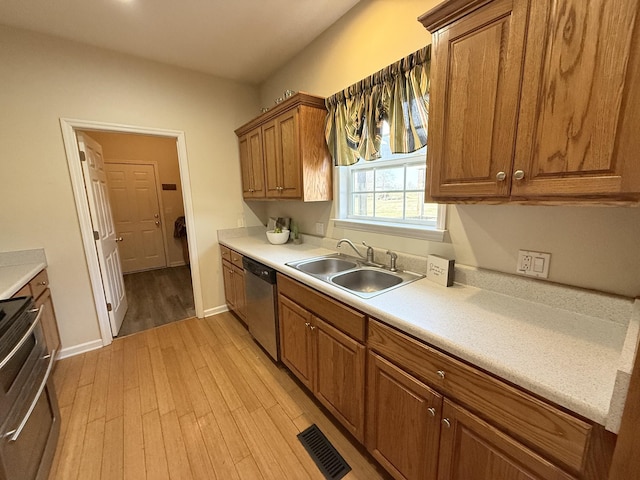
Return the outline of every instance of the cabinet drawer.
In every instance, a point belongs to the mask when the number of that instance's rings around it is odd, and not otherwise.
[[[486,419],[491,421],[509,434],[578,472],[582,471],[592,426],[542,401],[535,397],[483,372],[450,357],[377,321],[370,321],[367,345],[443,393],[469,408],[478,412]]]
[[[231,263],[237,267],[241,269],[243,269],[243,256],[240,254],[232,250],[230,250]]]
[[[231,262],[231,250],[227,247],[223,245],[220,245],[221,256],[223,260],[227,260],[227,261]]]
[[[297,282],[279,273],[277,279],[278,291],[282,294],[304,306],[304,307],[335,327],[354,338],[363,342],[365,339],[365,315],[342,304]]]
[[[49,283],[47,274],[46,270],[43,270],[35,276],[29,283],[31,291],[31,295],[36,299],[48,288]]]
[[[26,284],[18,291],[11,297],[13,298],[31,296],[31,290],[29,284]]]

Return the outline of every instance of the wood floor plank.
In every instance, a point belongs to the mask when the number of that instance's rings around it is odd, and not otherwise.
[[[140,389],[139,387],[141,411],[143,415],[158,408],[158,403],[154,380],[153,372],[151,364],[150,353],[147,347],[146,346],[138,348],[136,354],[138,369],[139,381]]]
[[[283,472],[278,462],[275,458],[265,439],[258,429],[250,414],[244,406],[232,412],[232,414],[240,431],[250,450],[263,477],[268,480],[280,480],[285,477]]]
[[[206,414],[211,411],[209,403],[201,385],[190,357],[184,350],[175,351],[178,362],[186,390],[186,394],[190,400],[192,410],[198,418]]]
[[[213,331],[220,344],[225,345],[231,343],[231,339],[226,331],[218,327],[217,320],[216,322],[215,317],[208,317],[204,319],[202,324],[212,331]]]
[[[144,451],[146,470],[146,478],[150,480],[168,480],[170,479],[167,461],[167,453],[165,450],[162,427],[159,414],[157,408],[143,415]]]
[[[200,325],[203,320],[194,317],[187,319],[182,322],[187,328],[196,344],[200,346],[207,344],[208,340],[205,335],[202,335],[202,331]]]
[[[71,359],[67,358],[68,359],[64,359],[56,361],[55,366],[53,372],[54,385],[57,393],[61,391],[68,368]],[[78,355],[81,357],[83,355]]]
[[[111,349],[103,348],[99,352],[94,380],[92,384],[92,390],[91,403],[88,420],[90,422],[105,416],[106,415],[108,384],[111,356]]]
[[[222,348],[224,351],[231,360],[242,377],[254,393],[261,404],[265,409],[269,408],[277,403],[276,400],[269,389],[248,362],[246,358],[241,353],[234,345],[228,345]]]
[[[264,479],[253,457],[250,456],[245,458],[240,462],[236,464],[236,469],[241,479],[245,479],[260,480]]]
[[[200,347],[201,351],[205,359],[207,366],[227,405],[228,410],[232,411],[242,406],[243,404],[241,399],[226,371],[217,359],[211,346],[207,345]]]
[[[193,336],[192,330],[189,327],[189,321],[194,319],[188,319],[188,320],[177,323],[177,326],[188,354],[195,370],[206,366],[206,362],[200,351],[199,346],[200,345]]]
[[[239,372],[236,366],[229,356],[227,352],[224,348],[219,348],[212,352],[212,354],[217,360],[217,362],[225,371],[234,389],[237,393],[246,409],[251,412],[261,407],[260,401],[254,392]]]
[[[124,438],[123,442],[124,458],[124,480],[133,480],[144,479],[146,474],[145,469],[145,446],[142,416],[140,406],[140,394],[137,387],[124,391]]]
[[[101,474],[102,460],[102,454],[104,442],[105,424],[104,416],[89,422],[87,426],[80,461],[77,479],[99,479]]]
[[[234,317],[231,313],[226,312],[208,319],[210,323],[216,322],[218,329],[224,331],[233,345],[240,350],[248,347],[248,343],[253,341],[248,331],[240,324],[238,319]]]
[[[81,386],[93,383],[94,381],[96,370],[98,358],[100,350],[95,350],[88,352],[84,355],[84,359],[81,371],[78,382],[78,386]]]
[[[214,416],[223,437],[232,459],[235,464],[250,454],[248,447],[239,431],[237,426],[225,401],[220,390],[215,382],[209,368],[198,369],[197,374],[209,403]]]
[[[70,414],[66,435],[58,448],[61,449],[59,462],[56,474],[56,478],[64,480],[73,480],[77,478],[84,441],[91,398],[92,385],[85,385],[77,389]]]
[[[293,451],[264,408],[260,408],[250,414],[253,421],[268,445],[274,458],[276,458],[284,474],[284,478],[295,480],[302,478],[307,466],[302,464]],[[312,471],[307,473],[304,477],[310,477]]]
[[[205,443],[196,417],[192,412],[179,418],[179,422],[187,453],[192,474],[194,479],[209,480],[218,478],[211,461],[209,453],[206,448],[201,448]]]
[[[143,331],[140,333],[146,344],[149,349],[160,348],[160,343],[158,335],[158,330],[154,328]]]
[[[179,400],[175,398],[174,391],[178,390],[178,395],[184,395],[181,388],[182,387],[180,378],[177,379],[175,385],[172,383],[174,379],[170,377],[170,373],[167,369],[167,363],[165,360],[165,352],[159,348],[154,348],[149,350],[152,371],[158,408],[159,412],[161,416],[176,408],[177,401],[183,401],[182,396]],[[171,368],[175,368],[170,361]]]
[[[171,411],[161,416],[160,419],[162,427],[163,438],[167,455],[167,462],[171,479],[174,480],[188,479],[193,478],[184,440],[182,436],[179,422],[175,411]]]
[[[203,345],[208,345],[212,347],[216,347],[222,343],[215,331],[208,327],[206,319],[198,319],[198,322],[192,327],[199,332],[198,337],[206,341]]]
[[[254,343],[244,350],[252,353],[254,357],[263,364],[263,365],[286,391],[290,391],[298,389],[298,385],[289,372],[284,366],[275,364],[271,358],[254,342]]]
[[[57,393],[59,406],[62,407],[74,404],[74,398],[78,389],[79,380],[84,360],[83,356],[79,355],[67,359],[61,360],[60,363],[65,362],[65,371],[64,380],[62,384],[62,388]]]
[[[122,416],[124,412],[124,381],[123,377],[124,353],[124,348],[112,350],[111,357],[111,362],[109,371],[107,395],[106,408],[106,422]]]
[[[218,479],[231,480],[240,480],[234,464],[234,462],[222,432],[212,412],[210,412],[197,420],[203,439],[205,446],[211,460],[213,468]],[[249,454],[247,448],[247,456]]]
[[[163,368],[166,373],[166,386],[173,401],[172,407],[167,412],[160,409],[161,415],[163,415],[174,409],[179,417],[185,414],[193,411],[191,400],[181,371],[179,361],[173,346],[161,349],[161,354],[156,361],[163,365]],[[156,351],[160,352],[157,348]]]
[[[106,420],[104,438],[104,443],[102,455],[101,480],[119,480],[123,479],[124,473],[124,433],[123,416],[120,416],[107,421]]]
[[[139,388],[139,378],[137,356],[138,345],[135,338],[137,336],[133,335],[123,338],[124,347],[123,360],[123,386],[124,390],[128,390],[132,388]]]

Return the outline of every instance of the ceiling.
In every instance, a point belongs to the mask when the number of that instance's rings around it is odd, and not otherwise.
[[[248,83],[258,84],[293,57],[360,0],[101,0],[1,0],[0,5],[0,23],[53,35],[71,40]]]

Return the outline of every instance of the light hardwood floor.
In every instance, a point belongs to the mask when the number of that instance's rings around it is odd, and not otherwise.
[[[252,340],[248,333],[230,313],[224,313],[204,320],[191,318],[115,340],[111,346],[59,361],[54,376],[62,418],[60,439],[49,480],[100,479],[291,479],[324,478],[295,436],[315,422],[354,469],[344,479],[373,479],[386,477],[328,418],[284,369],[277,367]]]

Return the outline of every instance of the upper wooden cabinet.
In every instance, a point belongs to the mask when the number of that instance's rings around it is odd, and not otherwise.
[[[299,92],[235,131],[239,138],[240,156],[243,186],[243,198],[248,199],[291,199],[307,201],[327,201],[332,199],[332,163],[324,138],[324,128],[326,113],[324,99]]]
[[[640,163],[634,157],[640,146],[640,136],[634,133],[640,128],[640,84],[635,80],[640,74],[640,27],[634,22],[640,7],[636,0],[541,2],[526,0],[448,0],[419,18],[433,35],[428,152],[427,196],[437,201],[469,201],[576,202],[640,201]]]

